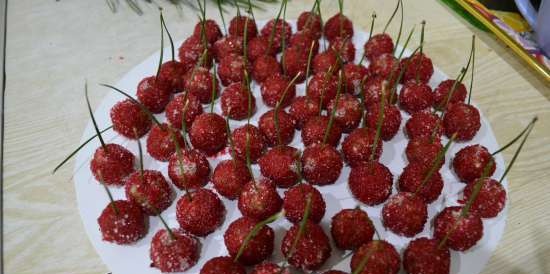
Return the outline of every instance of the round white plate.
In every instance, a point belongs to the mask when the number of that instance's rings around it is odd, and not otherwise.
[[[90,240],[103,261],[114,274],[161,273],[158,269],[150,267],[149,249],[152,237],[158,230],[164,228],[157,217],[149,217],[149,230],[145,237],[133,245],[121,246],[102,241],[102,237],[96,220],[109,201],[104,189],[93,177],[89,168],[89,162],[99,143],[96,139],[78,153],[74,172],[75,186],[80,214]],[[468,144],[482,144],[492,151],[496,151],[499,147],[489,123],[482,115],[482,126],[474,139],[466,143],[454,143],[447,154],[446,163],[441,171],[445,184],[442,194],[438,200],[429,205],[429,220],[423,232],[415,237],[432,236],[432,218],[446,206],[456,205],[465,184],[460,183],[449,167],[453,155]],[[507,207],[496,218],[484,220],[484,236],[475,247],[464,253],[452,251],[451,274],[476,274],[481,272],[495,249],[504,231],[507,211]],[[343,208],[354,208],[358,203],[352,196],[347,186],[347,180],[350,169],[345,166],[337,182],[329,186],[317,187],[322,193],[327,205],[326,213],[321,223],[326,233],[330,236],[330,222],[333,215]],[[222,226],[209,236],[200,239],[202,246],[200,259],[197,264],[185,273],[198,273],[205,262],[213,257],[227,254],[223,241],[223,234],[230,223],[241,216],[236,206],[236,202],[222,198],[227,210],[226,218]],[[394,139],[384,144],[381,162],[390,168],[395,182],[406,164],[404,152],[408,140],[401,129]],[[134,95],[139,81],[156,73],[159,51],[129,71],[115,86]],[[361,204],[362,209],[366,210],[383,238],[393,244],[401,253],[411,239],[398,236],[384,228],[381,223],[380,214],[382,206],[370,207]],[[109,114],[112,105],[125,98],[112,90],[103,100],[94,114],[101,129],[111,125]],[[270,226],[276,231],[275,250],[271,259],[275,262],[282,262],[280,243],[285,231],[292,225],[285,219],[281,218]],[[349,258],[341,260],[346,254],[333,246],[332,256],[324,265],[322,270],[335,269],[349,271]],[[109,131],[104,134],[105,141],[121,144],[138,156],[137,143],[119,136],[114,131]],[[144,165],[146,169],[160,170],[168,180],[167,164],[155,160],[144,151]],[[261,99],[259,86],[254,82],[252,86],[256,97],[257,111],[251,120],[256,126],[260,115],[267,110]],[[356,29],[353,41],[357,50],[356,63],[360,58],[368,34]],[[172,228],[178,226],[175,216],[175,205],[182,192],[174,188],[178,196],[171,206],[162,214]],[[434,88],[442,81],[449,77],[436,68],[429,84]],[[502,156],[496,155],[497,168],[494,177],[499,178],[505,166]],[[82,135],[82,142],[95,134],[90,121]],[[111,188],[115,199],[125,199],[123,188]],[[304,149],[297,130],[291,145],[299,149]],[[229,155],[224,155],[218,158],[209,158],[212,170],[221,159],[226,159]],[[231,129],[246,124],[246,121],[231,121]],[[297,95],[304,95],[304,84],[297,85]],[[164,60],[170,60],[170,51],[168,46],[164,51]],[[403,120],[401,126],[403,127],[409,115],[402,111]],[[156,116],[161,122],[166,120],[163,113]],[[258,166],[254,164],[253,169],[256,175],[260,175]],[[222,113],[218,101],[214,112]],[[90,85],[91,92],[102,87]],[[284,190],[279,189],[279,193],[283,196]],[[259,28],[265,22],[258,22]],[[212,188],[212,184],[208,183],[207,188]],[[146,136],[140,140],[145,143]],[[468,56],[465,51],[464,60]],[[507,181],[503,183],[507,189]],[[293,24],[294,32],[297,27]]]

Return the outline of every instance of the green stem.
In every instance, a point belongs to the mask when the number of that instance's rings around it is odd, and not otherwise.
[[[311,204],[312,202],[311,193],[308,193],[306,199],[306,206],[304,212],[303,218],[300,222],[298,232],[293,242],[290,250],[286,257],[285,256],[286,262],[294,253],[297,245],[300,239],[303,235],[305,231],[307,223],[308,220],[311,212]]]
[[[281,108],[283,102],[286,97],[287,93],[290,88],[296,81],[301,75],[300,71],[289,83],[286,87],[282,95],[274,109],[274,124],[276,132],[277,137],[278,145],[282,145],[282,138],[280,134],[280,130],[278,116],[279,109]]]
[[[311,63],[313,56],[313,50],[315,43],[315,41],[312,41],[309,51],[308,56],[306,71],[305,89],[307,91],[308,89],[310,72],[311,68]]]
[[[426,22],[423,20],[421,23],[422,26],[421,31],[420,50],[419,59],[417,62],[417,64],[415,74],[415,80],[417,84],[419,83],[420,71],[421,63],[422,65],[423,53],[424,40],[425,26]],[[411,56],[411,59],[415,57],[413,56],[415,55]]]
[[[430,169],[426,175],[425,176],[421,183],[414,193],[416,195],[420,192],[428,181],[429,181],[439,168],[439,166],[442,162],[445,157],[445,155],[453,142],[455,141],[456,137],[456,133],[452,135],[450,139],[447,143],[442,150],[439,151],[434,160]]]
[[[93,112],[89,101],[88,90],[88,85],[86,80],[84,88],[85,90],[85,97],[89,114],[91,118],[94,128],[94,129],[103,149],[106,150],[106,146],[103,138],[100,131],[99,130],[97,123],[93,114]]]
[[[169,127],[170,136],[175,146],[176,150],[176,154],[178,162],[178,166],[181,177],[183,181],[183,186],[185,193],[185,194],[189,201],[193,200],[192,199],[191,195],[187,186],[185,174],[185,172],[183,160],[183,154],[173,130]]]
[[[217,71],[216,66],[213,66],[213,70],[212,85],[211,99],[210,108],[210,113],[213,113],[214,111],[215,100],[217,95]]]
[[[171,49],[171,53],[172,61],[175,61],[175,49],[173,39],[167,27],[164,19],[163,16],[162,12],[161,11],[160,16],[162,25],[164,28],[168,36],[170,43]]]
[[[377,18],[376,12],[373,12],[372,15],[372,19],[369,34],[369,36],[367,40],[368,41],[372,38],[373,30],[375,22],[376,16]],[[361,65],[366,57],[366,55],[364,52],[358,64]]]
[[[469,93],[468,97],[468,101],[467,102],[469,106],[471,102],[471,96],[473,92],[474,75],[475,67],[475,35],[473,35],[472,38],[472,64],[471,77]]]
[[[374,253],[374,252],[378,251],[378,243],[377,241],[373,241],[373,246],[362,259],[359,264],[357,268],[351,273],[353,274],[357,274],[362,273],[365,268],[367,265],[370,258]]]
[[[162,10],[160,10],[161,34],[161,48],[160,50],[159,61],[156,76],[157,81],[160,73],[160,72],[163,59],[164,47],[164,29],[162,21],[163,21],[162,14]]]
[[[222,21],[224,32],[224,34],[228,35],[227,34],[227,28],[224,16],[224,14],[221,2],[223,1],[221,0],[216,0],[217,5],[220,16]]]
[[[162,214],[158,213],[158,216],[169,235],[172,240],[175,240],[175,236],[173,232],[168,225],[164,219],[161,215]]]
[[[514,154],[512,159],[509,164],[504,173],[499,180],[499,183],[501,183],[509,172],[515,162],[525,143],[527,139],[535,125],[538,119],[538,117],[534,117],[528,126],[528,129],[523,139],[518,148]]]
[[[394,49],[392,54],[396,54],[395,53],[397,49],[397,45],[398,47],[401,38],[403,26],[403,21],[404,17],[403,6],[402,0],[399,0],[399,2],[401,6],[400,13],[401,11],[401,16],[400,25],[398,33],[398,37],[397,37]]]
[[[134,128],[134,132],[138,146],[139,158],[139,164],[140,170],[139,168],[141,182],[144,183],[144,170],[143,159],[143,155],[142,146],[140,140],[137,136],[138,136],[136,128]]]
[[[115,203],[114,199],[110,190],[103,182],[103,177],[101,172],[98,172],[99,181],[100,183],[103,187],[106,192],[108,197],[110,201],[110,205],[111,205],[114,211],[117,216],[119,215],[119,211]]]
[[[338,107],[339,100],[342,86],[342,72],[340,69],[339,73],[338,80],[337,92],[334,103],[332,111],[330,116],[328,125],[324,135],[323,142],[323,144],[326,144],[328,139],[329,134],[334,122],[336,111]]]
[[[235,256],[233,262],[237,262],[252,239],[257,236],[258,233],[267,225],[277,220],[282,214],[283,213],[279,212],[256,224],[249,233],[248,233],[239,249],[236,256]]]
[[[397,1],[397,4],[391,16],[385,26],[382,33],[386,33],[386,31],[396,14],[398,10],[400,5],[400,1]]]
[[[69,160],[79,151],[90,142],[94,139],[99,136],[97,133],[96,134],[89,138],[80,145],[72,152],[59,164],[53,169],[52,174],[55,174],[57,171],[59,169]],[[112,129],[112,126],[110,126],[98,132],[100,133],[100,134],[105,132],[110,129]]]
[[[275,34],[276,28],[280,19],[285,2],[286,1],[283,1],[280,8],[278,13],[275,19],[274,24],[269,37],[268,44],[268,48],[267,53],[271,52],[273,42]]]

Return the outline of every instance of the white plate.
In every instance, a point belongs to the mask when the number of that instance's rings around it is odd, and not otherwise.
[[[96,139],[78,153],[74,172],[75,186],[80,214],[87,234],[96,250],[110,270],[115,274],[160,273],[158,269],[150,267],[149,248],[152,237],[162,226],[157,217],[149,217],[149,231],[143,239],[130,246],[120,246],[103,241],[96,220],[109,201],[104,189],[94,179],[89,168],[90,159],[99,143]],[[445,184],[442,194],[438,200],[429,205],[429,220],[423,232],[415,237],[432,236],[432,218],[446,206],[455,205],[464,185],[458,181],[449,167],[453,155],[466,145],[479,143],[485,146],[491,151],[496,151],[499,147],[489,123],[482,114],[481,128],[473,140],[466,143],[453,144],[446,158],[446,164],[441,171]],[[464,253],[452,251],[451,274],[476,274],[481,272],[495,249],[504,231],[508,205],[496,218],[484,220],[484,236],[475,247]],[[330,221],[333,215],[343,208],[353,208],[358,202],[352,197],[346,183],[350,169],[345,166],[337,182],[333,185],[318,188],[322,193],[327,205],[326,213],[321,223],[326,233],[330,235]],[[236,206],[236,202],[222,198],[227,210],[225,221],[219,229],[205,238],[201,238],[202,248],[199,263],[185,273],[198,273],[205,262],[213,257],[227,254],[223,241],[223,234],[231,222],[241,216]],[[384,143],[381,162],[388,166],[396,181],[406,163],[404,150],[408,141],[401,129],[393,141]],[[135,90],[140,80],[157,72],[158,51],[127,73],[115,86],[135,96]],[[374,222],[382,237],[394,245],[401,253],[411,239],[398,236],[384,229],[381,223],[380,214],[382,206],[370,207],[362,205]],[[125,98],[114,91],[106,96],[94,113],[101,129],[111,124],[109,113],[112,105]],[[280,243],[286,229],[290,227],[289,222],[282,218],[270,225],[276,231],[275,250],[272,259],[275,263],[281,261]],[[332,268],[349,272],[349,258],[342,260],[344,253],[333,246],[332,256],[323,266],[323,270]],[[106,141],[124,145],[137,156],[137,143],[124,138],[109,130],[104,136]],[[155,160],[145,152],[144,165],[146,169],[160,170],[168,180],[167,164]],[[253,82],[253,87],[258,110],[251,120],[256,124],[260,116],[268,108],[262,103],[259,86]],[[367,33],[356,30],[353,40],[357,50],[356,62],[360,59],[364,44],[368,37]],[[178,226],[175,216],[176,198],[172,205],[162,214],[172,228]],[[435,89],[438,83],[449,77],[436,68],[429,84]],[[501,155],[496,155],[497,168],[494,177],[499,178],[505,166]],[[91,122],[89,122],[82,137],[82,142],[95,134]],[[111,188],[115,199],[125,199],[123,188]],[[291,145],[299,149],[303,149],[298,130]],[[212,170],[220,159],[229,157],[225,155],[217,159],[209,158]],[[304,95],[304,84],[297,86],[297,95]],[[170,51],[168,47],[164,50],[164,60],[170,60]],[[231,121],[232,129],[247,122]],[[403,120],[401,126],[403,127],[409,115],[402,111]],[[163,113],[156,117],[161,121],[166,121]],[[219,101],[214,111],[221,113]],[[254,171],[259,176],[259,169],[255,164]],[[182,191],[176,190],[178,198],[182,196]],[[101,87],[91,86],[92,91]],[[210,182],[206,188],[213,188]],[[507,189],[506,179],[503,186]],[[285,190],[279,190],[281,196]],[[260,27],[265,22],[258,22]],[[467,52],[463,52],[466,60]],[[141,141],[145,142],[146,136]]]

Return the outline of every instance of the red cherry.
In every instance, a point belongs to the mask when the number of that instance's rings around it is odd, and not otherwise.
[[[95,179],[106,185],[122,186],[125,183],[124,178],[134,171],[134,156],[130,151],[118,144],[106,144],[105,147],[99,147],[95,152],[90,164],[90,169]]]
[[[133,243],[144,237],[147,232],[147,228],[145,222],[145,216],[139,205],[127,200],[117,200],[107,205],[102,212],[98,219],[99,228],[102,235],[103,240],[109,242],[121,245],[124,245]]]

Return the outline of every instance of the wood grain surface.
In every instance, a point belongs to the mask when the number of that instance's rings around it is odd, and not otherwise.
[[[18,0],[9,2],[7,57],[7,84],[5,117],[4,208],[4,273],[104,273],[109,272],[94,251],[85,234],[78,214],[72,179],[72,162],[55,175],[51,175],[52,168],[77,146],[88,119],[83,97],[82,87],[86,77],[91,85],[92,104],[97,104],[108,90],[95,85],[100,82],[114,83],[125,73],[159,48],[159,29],[157,8],[152,5],[144,6],[145,15],[139,17],[126,7],[113,15],[104,1],[54,1]],[[515,274],[535,274],[550,273],[550,202],[548,179],[550,175],[550,84],[532,73],[529,68],[489,34],[474,29],[437,1],[427,0],[405,1],[406,26],[427,20],[426,51],[436,65],[449,75],[455,75],[464,63],[468,53],[472,33],[478,34],[477,69],[473,98],[488,118],[500,143],[508,141],[537,114],[540,119],[514,169],[509,175],[511,205],[505,235],[484,273]],[[355,26],[368,30],[371,13],[376,10],[379,20],[376,29],[380,31],[394,6],[394,1],[370,0],[346,0],[345,12],[354,22]],[[192,10],[165,10],[167,25],[178,41],[188,36],[196,20]],[[313,0],[289,2],[287,18],[296,18],[300,12],[310,8]],[[325,18],[337,12],[337,1],[327,1],[322,6]],[[267,6],[266,12],[256,12],[257,19],[273,17],[276,12],[277,6]],[[219,19],[217,11],[209,6],[208,17]],[[505,153],[507,162],[511,158],[512,150]],[[397,23],[389,31],[396,34]],[[231,16],[236,12],[229,10]]]

